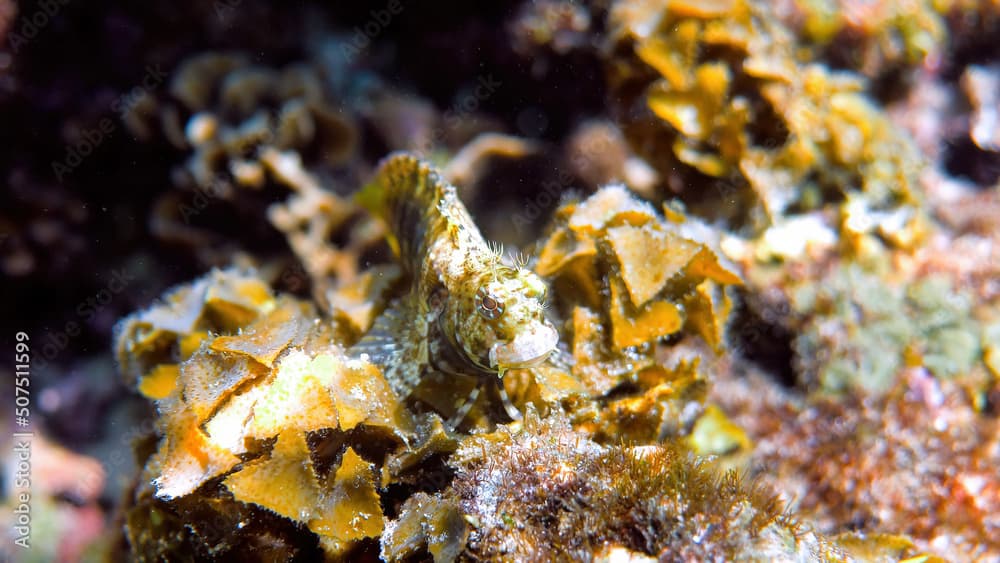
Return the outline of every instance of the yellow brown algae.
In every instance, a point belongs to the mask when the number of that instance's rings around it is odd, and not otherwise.
[[[381,539],[381,558],[386,561],[404,561],[411,557],[421,554],[423,549],[430,554],[434,561],[455,561],[465,548],[469,533],[465,515],[461,510],[457,500],[452,496],[445,497],[418,492],[409,498],[401,509],[400,517],[388,525]]]
[[[837,208],[844,199],[886,214],[864,229],[891,239],[906,233],[918,219],[920,158],[912,144],[866,96],[864,78],[851,72],[833,72],[818,64],[800,62],[795,37],[777,18],[772,4],[750,0],[736,0],[703,5],[689,2],[616,2],[610,13],[611,32],[607,67],[626,138],[662,175],[666,189],[679,193],[699,215],[722,218],[756,233],[795,214],[815,209]],[[901,236],[903,245],[913,237]]]
[[[233,271],[215,272],[169,294],[164,301],[123,321],[117,338],[121,364],[128,380],[157,403],[160,443],[144,445],[146,467],[127,514],[129,540],[135,553],[169,553],[180,544],[215,553],[239,554],[244,541],[266,534],[269,549],[284,553],[313,549],[335,557],[370,549],[379,536],[384,557],[399,560],[426,551],[439,560],[452,560],[472,532],[444,464],[458,448],[465,448],[461,463],[474,464],[473,452],[494,456],[451,430],[438,415],[413,415],[380,366],[353,358],[343,350],[367,330],[378,330],[377,312],[385,307],[391,316],[399,311],[399,301],[382,304],[396,288],[420,287],[405,260],[416,239],[396,240],[402,259],[403,277],[391,283],[392,267],[373,270],[329,293],[332,315],[321,323],[311,305],[286,296],[276,296],[255,277]],[[665,364],[659,352],[669,338],[701,339],[709,349],[720,345],[730,306],[724,287],[739,282],[699,233],[699,223],[668,207],[666,217],[619,187],[608,187],[584,201],[564,204],[536,263],[556,284],[552,301],[566,345],[558,360],[507,372],[501,383],[519,410],[567,418],[588,449],[600,443],[648,444],[688,436],[693,450],[717,454],[750,447],[713,409],[701,414],[707,382],[696,357]],[[413,395],[446,415],[482,382],[480,372],[425,375]],[[186,528],[181,522],[192,513],[223,523],[233,533],[223,534],[199,520]],[[405,156],[415,180],[433,178],[426,166]],[[479,397],[472,427],[483,427],[488,398]],[[681,441],[665,456],[682,459]],[[491,268],[505,267],[488,247]],[[462,479],[470,464],[452,467]],[[587,283],[574,288],[565,282],[575,279]],[[494,437],[515,431],[502,427]],[[624,463],[616,456],[607,468]],[[646,324],[631,325],[645,314]]]
[[[255,204],[268,205],[258,197],[263,189],[278,184],[292,191],[286,201],[271,204],[267,216],[274,227],[283,233],[305,272],[317,303],[326,310],[328,296],[338,282],[351,283],[358,273],[358,255],[380,241],[382,234],[376,222],[367,219],[359,206],[321,183],[318,177],[333,168],[346,175],[352,174],[359,134],[353,116],[341,110],[321,78],[321,70],[311,63],[296,63],[279,70],[252,66],[247,56],[237,53],[207,53],[184,62],[172,76],[169,88],[172,99],[156,101],[150,115],[125,121],[138,137],[150,136],[157,112],[165,136],[179,149],[191,152],[187,162],[173,172],[173,183],[181,190],[168,192],[156,203],[151,227],[159,238],[188,245],[207,265],[229,264],[230,255],[218,256],[206,242],[218,238],[214,227],[200,217],[207,207],[225,201],[237,212]],[[185,123],[179,122],[181,114],[190,116]],[[334,238],[347,241],[338,245],[331,242]],[[275,109],[264,109],[273,101]]]
[[[740,278],[718,262],[717,256],[708,246],[687,237],[686,225],[665,220],[652,206],[637,199],[621,186],[611,186],[601,190],[583,202],[567,204],[557,210],[555,224],[548,238],[542,243],[536,267],[540,274],[552,279],[554,301],[573,329],[571,348],[577,361],[571,371],[595,395],[600,395],[654,363],[655,342],[677,334],[688,326],[714,348],[721,342],[722,326],[728,313],[728,298],[715,292],[715,287],[740,283]]]
[[[868,77],[884,79],[901,70],[911,68],[922,64],[935,65],[946,47],[946,27],[944,17],[959,4],[953,1],[921,0],[910,2],[839,0],[794,0],[784,16],[787,24],[810,43],[818,47],[821,56],[832,50],[832,60],[846,62],[850,67]]]
[[[380,316],[353,352],[380,365],[397,394],[406,398],[431,373],[441,374],[445,379],[467,375],[482,375],[490,386],[508,370],[535,366],[545,361],[557,345],[558,333],[544,315],[545,283],[529,269],[504,263],[497,249],[487,244],[451,185],[445,182],[429,165],[408,154],[387,157],[361,198],[388,225],[390,244],[398,256],[409,289]]]
[[[140,521],[155,511],[175,511],[199,498],[200,502],[247,503],[303,524],[318,536],[320,546],[329,554],[346,553],[361,539],[380,535],[384,520],[378,494],[379,474],[374,462],[358,457],[375,455],[370,444],[381,443],[389,451],[405,443],[416,431],[415,422],[375,366],[347,358],[339,344],[352,333],[334,323],[319,323],[314,307],[286,296],[272,296],[266,285],[245,274],[223,270],[169,293],[165,301],[122,322],[117,335],[123,371],[136,374],[140,389],[150,392],[159,412],[158,433],[162,436],[157,452],[148,459],[144,473],[145,484],[137,489],[130,518]],[[129,541],[156,542],[133,529]],[[137,553],[156,547],[150,543],[132,544]],[[217,549],[237,549],[227,542],[238,539],[238,532]],[[191,541],[209,541],[206,535]]]

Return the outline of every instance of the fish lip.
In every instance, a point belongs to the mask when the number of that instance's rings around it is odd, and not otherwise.
[[[491,369],[500,371],[530,367],[540,364],[554,351],[558,342],[558,332],[551,324],[545,323],[534,330],[522,333],[510,341],[498,342],[491,347],[489,354],[489,362]]]

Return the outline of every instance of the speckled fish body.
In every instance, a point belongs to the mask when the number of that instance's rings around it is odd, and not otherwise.
[[[443,180],[431,166],[408,154],[395,154],[384,160],[373,183],[364,190],[361,200],[388,224],[390,244],[397,253],[411,287],[406,295],[390,305],[356,349],[380,365],[397,392],[407,395],[430,369],[445,373],[492,373],[501,376],[506,369],[531,366],[543,361],[555,349],[559,335],[544,316],[545,283],[529,270],[504,264],[498,251],[486,243],[452,185]]]

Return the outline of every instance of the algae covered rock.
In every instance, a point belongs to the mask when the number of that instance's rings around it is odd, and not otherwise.
[[[623,129],[632,146],[661,173],[666,187],[680,194],[698,214],[725,219],[733,226],[754,233],[801,212],[838,205],[846,199],[860,199],[870,209],[885,211],[903,209],[912,216],[921,197],[917,182],[921,161],[914,146],[866,94],[866,80],[850,71],[834,71],[801,55],[804,50],[778,16],[774,5],[751,0],[704,3],[616,2],[611,11],[610,55],[607,66]],[[884,226],[877,223],[868,227],[875,232]]]
[[[382,265],[332,289],[326,316],[309,302],[274,292],[254,274],[233,269],[214,272],[168,293],[162,300],[120,322],[116,345],[125,379],[155,404],[159,416],[154,433],[136,445],[139,460],[145,467],[125,509],[126,537],[135,556],[152,560],[192,553],[199,559],[262,557],[281,561],[316,557],[451,561],[469,558],[609,557],[625,555],[663,559],[843,560],[846,556],[836,542],[802,527],[770,493],[733,472],[726,473],[709,456],[746,455],[754,443],[719,407],[704,404],[713,373],[701,363],[723,350],[731,303],[727,288],[742,282],[716,250],[719,237],[714,230],[668,205],[660,212],[619,186],[610,186],[583,200],[564,203],[531,263],[552,296],[551,318],[564,345],[541,364],[508,369],[500,383],[506,395],[482,394],[466,408],[454,398],[471,395],[481,381],[475,373],[427,373],[412,393],[402,397],[389,382],[382,367],[349,348],[374,325],[377,312],[399,306],[393,294],[413,281]],[[500,399],[519,416],[506,425],[495,415]],[[445,420],[458,411],[469,420]]]
[[[250,546],[216,539],[202,533],[196,520],[183,532],[156,532],[155,522],[183,521],[185,506],[213,506],[239,530],[239,522],[260,519],[271,523],[275,514],[288,520],[279,551],[292,553],[319,547],[329,554],[348,553],[361,539],[379,537],[384,525],[378,490],[379,475],[376,465],[360,455],[381,462],[387,453],[401,446],[415,431],[414,422],[376,367],[348,358],[339,346],[335,324],[318,323],[315,309],[288,296],[275,296],[251,275],[224,270],[173,291],[165,301],[122,322],[118,343],[123,365],[150,373],[139,377],[138,389],[154,401],[160,414],[158,451],[145,461],[144,484],[137,489],[129,517],[129,537],[138,553],[155,553],[171,534],[204,550],[235,556]],[[298,523],[313,534],[304,533],[290,523]]]
[[[529,416],[521,430],[502,429],[495,433],[468,438],[451,462],[459,469],[454,486],[471,528],[468,549],[471,557],[484,559],[583,560],[591,558],[599,548],[614,548],[658,560],[817,560],[830,561],[847,560],[841,551],[826,539],[798,526],[773,496],[734,473],[725,473],[668,444],[633,447],[599,445],[571,430],[567,422],[551,417],[543,421]]]

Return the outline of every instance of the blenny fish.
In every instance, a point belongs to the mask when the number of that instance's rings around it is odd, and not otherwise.
[[[388,156],[381,164],[373,182],[360,191],[359,201],[388,225],[388,242],[398,258],[409,287],[402,297],[391,304],[353,350],[380,366],[394,390],[405,398],[432,370],[442,374],[493,375],[489,379],[499,382],[506,370],[538,366],[556,349],[559,334],[544,314],[547,286],[541,278],[521,264],[506,264],[499,247],[486,242],[453,187],[429,164],[406,152]],[[479,386],[467,402],[466,410],[478,394]],[[504,405],[512,416],[510,404]]]

